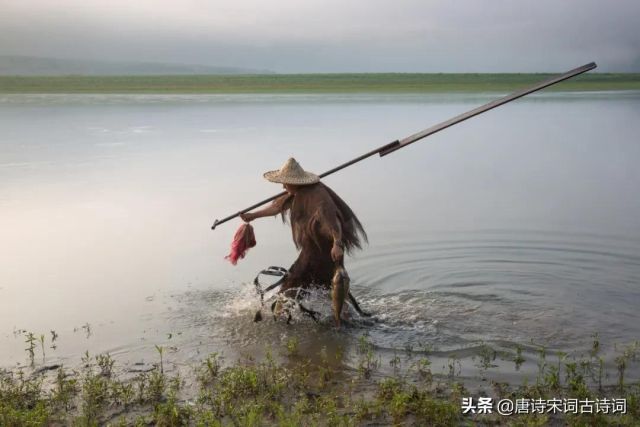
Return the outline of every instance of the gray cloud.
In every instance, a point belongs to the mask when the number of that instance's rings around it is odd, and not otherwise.
[[[599,71],[640,71],[640,33],[637,29],[640,18],[640,1],[563,0],[512,1],[504,0],[453,1],[311,0],[190,1],[66,0],[0,0],[0,55],[26,55],[90,59],[155,61],[272,69],[279,72],[322,72],[373,71],[434,72],[559,71],[594,60],[600,65]]]

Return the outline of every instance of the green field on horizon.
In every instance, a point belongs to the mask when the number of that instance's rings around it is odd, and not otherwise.
[[[556,74],[454,74],[374,73],[368,74],[274,74],[252,75],[191,75],[109,76],[0,76],[0,93],[183,93],[187,94],[268,93],[294,94],[299,93],[426,93],[449,92],[506,92],[526,87]],[[589,73],[555,85],[546,90],[563,91],[585,91],[640,90],[640,73]]]

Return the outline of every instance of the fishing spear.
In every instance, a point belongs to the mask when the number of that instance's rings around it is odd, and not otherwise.
[[[435,125],[429,128],[404,138],[384,145],[346,162],[327,171],[319,175],[320,179],[377,154],[381,157],[394,152],[426,137],[473,117],[527,95],[581,74],[596,68],[595,62],[590,63],[538,83],[532,86],[512,93],[504,97],[495,100]],[[211,228],[213,231],[217,226],[278,198],[287,192],[284,191],[250,206],[220,220],[216,219]]]

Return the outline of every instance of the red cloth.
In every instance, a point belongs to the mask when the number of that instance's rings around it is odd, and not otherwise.
[[[231,253],[224,258],[229,260],[233,265],[237,264],[238,259],[244,258],[248,250],[256,245],[256,242],[253,227],[247,223],[243,223],[236,232],[231,246]]]

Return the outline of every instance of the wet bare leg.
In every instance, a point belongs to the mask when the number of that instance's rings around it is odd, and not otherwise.
[[[370,313],[366,312],[361,309],[354,296],[349,291],[349,299],[351,303],[355,309],[361,316],[366,317],[370,317],[373,315]]]
[[[318,318],[320,314],[320,313],[311,309],[306,308],[304,305],[299,302],[298,301],[298,305],[301,311],[306,315],[312,318],[315,322],[319,322]]]
[[[298,288],[294,282],[290,279],[285,281],[282,285],[277,297],[276,301],[272,304],[271,309],[274,315],[274,320],[277,320],[278,317],[287,317],[287,323],[291,322],[292,317],[289,305],[286,300],[293,301],[298,293]]]

